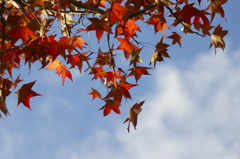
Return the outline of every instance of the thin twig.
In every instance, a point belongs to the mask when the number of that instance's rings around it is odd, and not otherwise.
[[[167,9],[168,9],[172,16],[173,16],[181,23],[183,27],[192,33],[196,34],[200,36],[205,37],[205,35],[199,34],[199,33],[194,31],[185,25],[178,17],[177,15],[176,17],[176,15],[170,7],[164,4]]]
[[[133,18],[144,13],[149,10],[157,6],[157,4],[151,5],[153,4],[151,4],[147,6],[142,10],[138,12],[132,14],[127,17],[131,19]]]

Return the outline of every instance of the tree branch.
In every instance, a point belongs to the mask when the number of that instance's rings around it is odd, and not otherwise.
[[[200,36],[205,37],[205,35],[199,34],[199,33],[194,31],[185,25],[178,17],[178,16],[175,15],[177,14],[174,14],[173,10],[167,5],[164,4],[167,9],[168,9],[172,16],[173,16],[181,23],[183,27],[192,33],[196,34]]]
[[[138,12],[134,13],[127,17],[131,19],[139,15],[144,13],[149,10],[157,6],[157,4],[151,5],[153,4],[151,4],[147,6],[142,10]]]

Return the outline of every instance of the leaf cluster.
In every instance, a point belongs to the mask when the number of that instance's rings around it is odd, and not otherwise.
[[[137,82],[141,79],[143,75],[150,75],[149,71],[152,67],[144,65],[143,61],[146,61],[156,69],[156,62],[162,62],[166,58],[170,58],[169,47],[176,44],[182,47],[183,34],[191,34],[204,37],[208,36],[211,42],[210,47],[225,49],[224,36],[229,32],[220,25],[212,25],[217,13],[220,17],[225,18],[223,6],[229,0],[207,0],[208,7],[201,9],[202,0],[193,1],[187,0],[86,0],[79,1],[75,0],[1,0],[0,5],[0,54],[1,58],[0,65],[0,109],[3,114],[8,115],[9,113],[7,109],[6,102],[7,97],[16,89],[18,99],[17,106],[21,103],[30,109],[30,98],[41,95],[32,90],[35,81],[21,85],[19,83],[23,80],[19,77],[13,77],[13,69],[18,70],[22,64],[28,64],[29,68],[36,62],[40,62],[41,66],[40,69],[54,69],[61,78],[64,85],[66,77],[73,81],[71,73],[71,69],[77,68],[81,74],[87,72],[93,80],[97,80],[104,85],[105,93],[93,88],[89,95],[92,95],[93,100],[98,98],[105,103],[99,110],[103,110],[103,115],[106,116],[113,112],[120,114],[121,112],[120,106],[123,105],[123,99],[127,100],[132,99],[130,89],[137,86]],[[155,44],[149,45],[154,47],[147,52],[144,48],[150,48],[145,43],[138,40],[138,37],[141,32],[141,27],[152,25],[155,34],[161,34],[160,40]],[[137,115],[141,112],[141,107],[145,101],[133,104],[129,110],[130,114],[126,121],[131,122],[136,130],[137,120]],[[100,47],[95,51],[96,47],[86,42],[86,37],[90,32],[94,32]],[[126,61],[125,66],[129,65],[127,69],[120,63],[116,59],[123,55]],[[144,54],[148,54],[149,51],[152,55],[150,59],[142,58]],[[182,26],[182,31],[178,30],[178,26]],[[123,52],[120,55],[114,52]],[[134,77],[135,82],[130,78]]]

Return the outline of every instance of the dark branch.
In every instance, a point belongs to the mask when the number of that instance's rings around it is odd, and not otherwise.
[[[151,5],[151,4],[147,6],[142,10],[138,12],[134,13],[127,17],[131,19],[146,12],[147,11],[157,6],[157,4]]]
[[[176,17],[176,13],[175,15],[171,8],[167,5],[164,6],[168,9],[172,16],[173,16],[181,23],[183,27],[192,33],[196,34],[200,36],[205,37],[205,35],[199,34],[199,33],[194,31],[185,25],[178,17],[177,15]]]

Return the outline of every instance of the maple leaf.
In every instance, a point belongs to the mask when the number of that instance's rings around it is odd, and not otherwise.
[[[88,45],[81,37],[83,36],[73,36],[69,42],[69,45],[72,47],[69,49],[69,53],[71,53],[73,49],[73,48],[77,47],[81,49],[81,51],[84,47],[83,44]]]
[[[128,60],[133,51],[139,50],[140,49],[128,40],[124,38],[118,38],[117,36],[117,40],[122,43],[117,47],[117,49],[125,51],[124,52],[124,53],[126,60]]]
[[[204,25],[205,24],[207,26],[211,25],[210,24],[210,23],[207,17],[205,16],[210,14],[204,10],[200,10],[196,15],[194,18],[193,24],[196,24],[200,23],[200,19],[202,19]]]
[[[99,67],[92,67],[92,70],[95,72],[90,72],[90,74],[94,74],[94,78],[93,76],[92,80],[95,79],[99,78],[103,81],[104,76],[105,78],[106,72],[105,73],[104,68],[101,66]]]
[[[111,8],[109,8],[106,12],[103,17],[104,19],[107,18],[109,20],[110,24],[115,23],[113,22],[119,21],[123,19],[123,15],[128,11],[128,9],[122,6],[121,3],[115,2],[116,3],[112,3]]]
[[[215,51],[216,54],[216,48],[221,48],[223,51],[225,47],[225,43],[223,39],[223,37],[230,31],[224,30],[222,30],[222,26],[218,25],[215,29],[212,35],[211,36],[211,42],[209,48],[213,47],[211,46],[214,45]]]
[[[224,9],[223,11],[222,5],[226,3],[228,0],[209,0],[211,1],[207,8],[208,9],[211,11],[211,22],[214,18],[216,13],[217,13],[222,17],[224,18],[225,16]]]
[[[91,58],[87,58],[86,55],[88,52],[86,52],[82,53],[73,55],[66,55],[66,56],[68,60],[67,59],[67,64],[71,63],[71,67],[69,68],[75,68],[73,67],[78,66],[78,68],[81,73],[82,69],[82,62],[90,59]]]
[[[133,87],[137,86],[137,84],[131,84],[124,82],[126,83],[119,83],[118,86],[119,87],[122,94],[125,98],[127,98],[131,99],[131,96],[128,90],[132,88]]]
[[[131,121],[132,122],[132,126],[133,124],[135,131],[136,129],[138,117],[138,115],[142,110],[141,106],[143,105],[145,101],[143,101],[139,103],[138,102],[134,104],[130,110],[129,115],[129,116],[124,122],[124,123],[128,121],[129,121],[128,123],[128,127],[127,128],[128,132],[130,132],[130,123]]]
[[[119,35],[124,35],[127,40],[129,40],[131,37],[136,36],[137,36],[136,31],[137,29],[137,31],[141,31],[139,27],[135,22],[137,21],[135,20],[128,20],[124,25],[120,25],[117,27],[116,28],[116,35],[115,37]]]
[[[105,104],[102,108],[98,109],[100,110],[104,109],[103,111],[103,115],[105,116],[109,114],[111,114],[109,113],[113,110],[115,113],[120,114],[121,114],[121,112],[119,108],[120,104],[121,105],[119,101],[110,99],[105,100],[106,103]]]
[[[170,57],[167,52],[168,49],[166,48],[170,46],[170,45],[163,43],[163,36],[158,42],[156,46],[156,49],[153,54],[150,61],[150,66],[153,61],[154,63],[154,67],[155,69],[156,61],[163,61],[163,57],[167,57],[170,58]]]
[[[180,35],[175,32],[171,32],[174,33],[170,36],[166,38],[168,38],[173,39],[172,44],[178,43],[181,48],[181,41],[182,39]]]
[[[66,67],[66,66],[61,63],[58,59],[56,59],[48,65],[47,69],[56,69],[56,72],[57,74],[62,76],[62,84],[64,84],[65,80],[66,76],[67,77],[72,81],[73,81],[72,78],[72,76],[70,72]]]
[[[148,71],[146,70],[151,69],[152,69],[152,68],[140,66],[135,67],[128,70],[132,71],[127,75],[129,76],[133,76],[134,75],[136,82],[140,79],[142,75],[150,75]]]
[[[165,36],[165,32],[164,28],[169,28],[166,24],[166,19],[165,19],[163,14],[161,13],[156,13],[154,14],[149,18],[147,22],[149,23],[147,24],[151,24],[154,25],[155,33],[155,34],[159,31],[161,31]]]
[[[20,39],[22,39],[23,42],[27,42],[30,39],[36,39],[35,34],[34,32],[27,27],[26,26],[23,26],[19,27],[15,27],[10,30],[7,34],[10,38],[11,40],[11,44],[13,45]]]
[[[103,53],[99,47],[98,52],[98,56],[97,57],[94,65],[101,65],[99,66],[107,65],[111,66],[112,62],[111,61],[111,53],[109,52]]]
[[[88,93],[88,95],[92,95],[92,100],[93,100],[98,97],[98,98],[102,99],[101,94],[95,89],[91,88],[92,90],[92,92],[90,93]]]
[[[137,50],[135,50],[132,52],[132,56],[130,61],[130,65],[131,67],[132,63],[135,68],[137,65],[137,63],[142,63],[143,62],[139,55],[141,51],[141,49]]]
[[[212,26],[203,26],[202,29],[202,33],[205,35],[209,35],[210,37],[210,33],[209,30],[210,30],[214,27]]]
[[[105,73],[104,77],[106,78],[105,85],[109,85],[110,82],[112,82],[115,87],[116,85],[116,81],[118,78],[122,78],[122,76],[120,74],[120,70],[116,70],[118,71],[109,71]]]
[[[17,106],[21,103],[25,105],[23,106],[25,106],[31,110],[30,103],[30,98],[37,96],[41,96],[43,95],[39,94],[32,90],[32,88],[36,81],[32,81],[34,82],[31,82],[27,84],[22,85],[22,87],[16,92],[18,95],[18,99]]]
[[[111,29],[110,28],[109,24],[106,20],[95,18],[88,18],[92,23],[92,24],[88,26],[85,30],[88,31],[95,30],[96,32],[96,36],[98,40],[99,43],[100,41],[104,31],[109,32],[107,33],[112,33]]]

